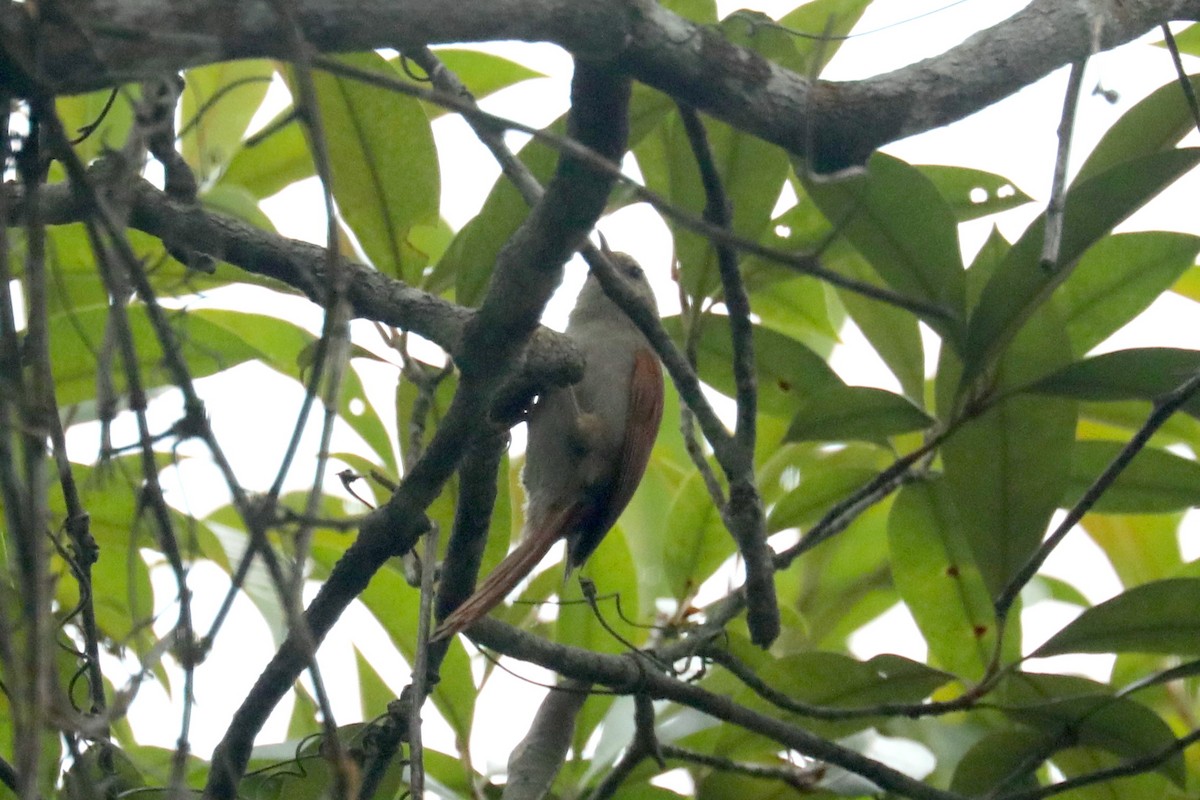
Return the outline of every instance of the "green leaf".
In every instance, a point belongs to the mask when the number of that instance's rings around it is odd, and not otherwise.
[[[836,54],[850,32],[858,22],[872,0],[816,0],[802,4],[779,19],[778,24],[806,35],[791,37],[791,52],[772,58],[785,67],[804,76],[817,76]]]
[[[1015,208],[1033,200],[1008,179],[995,173],[965,167],[934,165],[919,165],[915,168],[929,179],[949,206],[957,221],[963,222]]]
[[[1200,504],[1200,464],[1162,449],[1146,447],[1139,452],[1092,508],[1092,513],[1143,514],[1167,513],[1184,510]],[[1072,507],[1100,474],[1113,460],[1124,446],[1120,442],[1089,440],[1076,442],[1072,462],[1071,481],[1062,502],[1063,507]]]
[[[1025,391],[1096,401],[1141,400],[1153,400],[1177,388],[1200,369],[1200,351],[1165,348],[1137,348],[1113,352],[1076,362],[1049,375],[1028,386]],[[1184,405],[1183,409],[1194,416],[1200,416],[1200,397],[1194,397]]]
[[[1170,728],[1152,711],[1138,702],[1101,694],[1039,700],[1026,706],[1010,707],[1002,709],[1010,718],[1035,728],[1048,736],[1053,742],[1076,743],[1127,758],[1136,758],[1150,755],[1171,746],[1176,740]],[[1182,786],[1186,781],[1186,771],[1181,752],[1177,753],[1158,767],[1158,771]]]
[[[838,181],[805,181],[805,189],[826,217],[869,262],[876,272],[898,293],[941,307],[952,319],[929,316],[924,321],[951,343],[958,343],[961,333],[957,319],[963,314],[965,301],[965,280],[954,215],[932,182],[917,169],[893,157],[878,153],[871,157],[866,174]]]
[[[294,182],[312,177],[316,174],[313,160],[301,126],[294,120],[286,121],[295,114],[294,109],[288,108],[278,114],[261,132],[249,138],[232,159],[219,182],[243,186],[260,199],[270,197]]]
[[[846,386],[822,358],[799,342],[760,326],[754,326],[755,369],[758,381],[759,408],[761,412],[788,418],[792,417],[805,399],[825,391],[835,391]],[[706,315],[700,322],[701,328],[697,342],[698,367],[701,379],[731,398],[736,393],[731,369],[732,353],[728,318],[720,315]],[[682,338],[681,321],[677,316],[662,320],[666,330],[679,342]]]
[[[961,380],[962,391],[984,373],[998,354],[1009,344],[1027,320],[1071,274],[1078,259],[1116,225],[1200,161],[1200,148],[1158,153],[1120,164],[1073,187],[1066,195],[1062,235],[1057,267],[1047,268],[1040,263],[1044,237],[1045,215],[1037,220],[1011,249],[985,287],[969,321],[963,353],[964,369]]]
[[[1121,163],[1174,148],[1183,137],[1195,128],[1195,120],[1178,80],[1173,78],[1136,104],[1108,129],[1082,165],[1073,182],[1079,184]],[[1195,76],[1188,78],[1194,90],[1200,90],[1200,77]]]
[[[966,797],[981,797],[1000,787],[1007,791],[1037,789],[1036,769],[1051,750],[1049,737],[1028,730],[1011,729],[992,732],[975,742],[958,763],[950,788]]]
[[[287,374],[293,374],[296,355],[311,339],[310,335],[292,324],[276,318],[239,312],[207,309],[194,311],[172,318],[175,337],[194,380],[256,358]],[[64,407],[96,397],[97,366],[96,357],[104,341],[108,308],[93,307],[53,317],[49,323],[51,334],[51,356],[59,405]],[[128,313],[131,334],[138,356],[144,387],[148,390],[171,384],[171,379],[162,365],[161,351],[156,334],[142,306],[130,306]],[[118,391],[124,391],[122,371],[118,370],[116,377]]]
[[[864,708],[886,703],[912,704],[920,702],[952,679],[950,675],[917,662],[895,655],[880,655],[864,662],[838,653],[813,651],[771,660],[757,670],[761,680],[798,702],[830,708]],[[870,717],[838,721],[819,720],[804,716],[804,726],[825,736],[844,736],[873,725]],[[740,692],[737,701],[775,716],[792,716],[755,695],[748,687]]]
[[[341,214],[372,263],[383,272],[413,283],[425,265],[407,239],[410,231],[415,225],[437,223],[440,184],[436,150],[428,118],[418,101],[385,89],[318,71],[313,77],[332,170],[333,191]],[[394,75],[396,70],[375,52],[337,57],[357,68]],[[288,80],[295,94],[295,82],[289,73]]]
[[[935,480],[904,486],[892,508],[888,528],[892,575],[898,591],[917,622],[933,656],[945,669],[964,678],[977,681],[984,675],[995,647],[997,625],[991,599],[971,550],[971,545],[944,481]]]
[[[422,282],[423,288],[435,293],[442,293],[453,287],[456,301],[461,305],[473,306],[481,300],[498,254],[503,246],[528,215],[528,206],[510,180],[502,175],[494,185],[478,214],[465,224],[454,238],[433,270]],[[553,172],[558,154],[543,144],[533,139],[517,156],[543,185]],[[566,131],[561,117],[547,129],[557,133]]]
[[[837,289],[837,295],[848,314],[896,377],[908,399],[923,403],[925,376],[925,355],[917,318],[909,312],[844,289]],[[867,284],[880,285],[880,279],[862,256],[843,242],[837,240],[824,254],[824,265],[839,273]]]
[[[1111,235],[1100,240],[1083,255],[1073,273],[1057,292],[1056,299],[1062,312],[1075,354],[1085,353],[1139,314],[1172,285],[1193,264],[1200,249],[1200,238],[1183,234],[1164,232],[1147,232]]]
[[[259,198],[246,188],[235,183],[221,182],[203,193],[200,198],[202,204],[207,208],[249,223],[263,230],[276,232],[275,225],[259,206]]]
[[[180,145],[183,156],[196,173],[201,183],[205,183],[228,163],[239,149],[244,134],[266,95],[275,71],[273,63],[266,60],[238,60],[220,62],[188,70],[185,74],[185,88],[181,98],[181,114],[183,123],[180,129]]]
[[[86,164],[104,153],[105,149],[120,149],[125,143],[134,122],[132,103],[140,99],[140,86],[133,84],[77,95],[55,98],[55,109],[69,138],[74,139],[89,130],[87,137],[73,146],[80,159]],[[105,110],[111,100],[111,107]]]
[[[1035,651],[1032,656],[1041,657],[1066,653],[1140,652],[1200,656],[1200,579],[1181,578],[1158,581],[1133,588],[1084,612]]]
[[[865,387],[843,387],[837,391],[820,392],[806,401],[794,417],[785,437],[787,441],[837,441],[860,440],[885,443],[888,437],[896,434],[927,429],[935,421],[905,398],[880,389]]]
[[[1015,395],[1003,399],[956,431],[942,448],[947,483],[989,591],[994,597],[1039,545],[1052,515],[1068,485],[1077,411],[1074,402],[1048,402],[1043,398]],[[1051,314],[1040,313],[1032,320],[1004,356],[996,375],[997,388],[1022,385],[1030,378],[1069,361],[1069,347],[1063,327]],[[944,349],[938,381],[953,382],[953,354]]]
[[[706,579],[736,551],[735,543],[725,527],[719,510],[714,507],[700,475],[696,470],[683,484],[671,503],[669,537],[663,548],[662,562],[671,596],[682,602],[691,599]]]
[[[758,482],[765,501],[770,503],[766,526],[770,533],[814,523],[832,507],[874,478],[888,463],[888,457],[878,448],[862,445],[851,445],[839,448],[812,448],[808,446],[787,445],[779,450],[779,463],[769,462],[760,470]],[[778,500],[773,500],[776,485],[785,490]]]
[[[498,91],[526,80],[545,77],[545,74],[495,54],[466,49],[438,48],[433,53],[467,88],[477,101]],[[428,103],[424,106],[431,120],[447,113],[446,109],[434,103]],[[400,56],[389,60],[394,69],[401,69]]]
[[[788,161],[783,149],[717,121],[702,118],[710,150],[732,210],[732,233],[756,241],[766,233],[788,172]],[[696,216],[701,216],[707,199],[679,113],[672,113],[663,126],[670,185],[668,196],[673,205]],[[694,298],[721,295],[716,252],[708,238],[669,221],[674,237],[681,282],[685,290]]]
[[[1088,514],[1082,521],[1082,525],[1092,539],[1105,553],[1124,586],[1128,587],[1163,579],[1175,575],[1182,563],[1178,534],[1182,515],[1133,516]]]

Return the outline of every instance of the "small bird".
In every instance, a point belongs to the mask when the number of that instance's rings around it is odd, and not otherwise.
[[[584,564],[628,504],[645,471],[661,420],[663,404],[663,378],[659,360],[637,327],[603,291],[595,276],[589,274],[564,331],[586,358],[583,379],[574,385],[551,390],[538,399],[528,414],[528,442],[522,479],[526,494],[526,519],[520,544],[508,555],[466,601],[454,611],[434,630],[433,640],[445,639],[469,626],[504,599],[519,582],[530,573],[559,539],[567,539],[567,572]],[[655,305],[654,295],[641,267],[628,255],[604,250],[622,278],[646,302]]]

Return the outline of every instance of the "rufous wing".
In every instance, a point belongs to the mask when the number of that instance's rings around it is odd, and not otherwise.
[[[641,480],[646,468],[659,430],[663,410],[664,386],[661,366],[656,356],[647,346],[636,350],[632,370],[626,427],[615,472],[615,478],[606,512],[596,527],[601,536],[613,526],[631,499]],[[580,561],[590,555],[590,551],[581,555]]]

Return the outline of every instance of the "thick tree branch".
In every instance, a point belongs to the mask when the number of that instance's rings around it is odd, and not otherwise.
[[[277,280],[299,291],[318,304],[322,303],[329,280],[327,250],[321,246],[286,238],[206,208],[173,200],[142,178],[137,180],[129,194],[131,227],[159,238],[171,250],[203,253],[251,273]],[[475,312],[413,287],[362,264],[343,258],[341,268],[346,274],[346,298],[354,316],[416,333],[438,345],[453,356],[461,349],[464,328]],[[526,385],[564,385],[579,379],[583,366],[577,350],[561,334],[542,328],[531,338],[517,382]],[[63,224],[85,220],[87,213],[67,184],[49,186],[42,189],[43,220],[48,224]],[[2,221],[9,225],[20,224],[22,199],[15,184],[5,184],[7,217]],[[98,184],[105,180],[97,175]]]
[[[429,44],[499,40],[549,41],[579,56],[614,61],[631,76],[724,121],[810,159],[815,171],[826,172],[862,162],[878,146],[958,120],[1003,98],[1060,67],[1127,42],[1168,21],[1200,18],[1200,0],[1096,0],[1086,3],[1037,0],[1011,18],[972,37],[943,54],[864,81],[814,83],[724,39],[714,29],[693,24],[647,0],[464,0],[449,6],[439,0],[360,0],[353,3],[298,0],[295,10],[309,42],[321,52],[345,52],[391,46],[411,51]],[[30,3],[0,6],[0,66],[10,61],[21,69],[0,69],[0,91],[26,93],[18,78],[25,71],[51,92],[68,95],[222,60],[253,57],[286,57],[286,44],[277,34],[277,21],[267,2],[162,4],[140,0],[93,0],[71,6],[78,12],[69,18],[46,6],[36,27],[29,21]]]

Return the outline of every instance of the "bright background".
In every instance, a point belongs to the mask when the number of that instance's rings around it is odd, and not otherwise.
[[[1051,181],[1066,77],[1065,68],[966,120],[882,148],[911,163],[971,166],[1004,175],[1036,201],[1016,210],[960,226],[961,245],[968,262],[995,224],[1012,241],[1045,206]],[[876,0],[822,76],[833,81],[870,77],[940,53],[980,29],[998,23],[1027,4],[1013,0]],[[262,488],[273,478],[281,443],[289,435],[300,399],[295,383],[253,363],[200,381],[218,439],[227,444],[243,485]],[[206,758],[224,731],[228,719],[274,651],[269,629],[249,601],[241,597],[213,652],[198,671],[191,742],[194,753]],[[1078,165],[1110,124],[1147,93],[1176,77],[1167,52],[1143,41],[1095,56],[1088,64],[1072,145],[1072,165]],[[362,719],[353,648],[370,660],[398,694],[409,679],[409,671],[368,612],[354,604],[325,642],[318,658],[339,724]],[[512,745],[527,727],[553,675],[526,664],[505,662],[520,678],[497,671],[482,694],[477,713],[497,723],[477,725],[471,752],[478,768],[501,770]],[[442,215],[456,230],[476,213],[501,170],[462,120],[447,114],[434,122],[443,175]],[[552,76],[519,84],[482,101],[485,110],[541,127],[567,110],[571,59],[555,46],[501,43],[482,47]],[[665,226],[654,212],[642,205],[621,209],[600,224],[612,246],[637,256],[656,285],[664,314],[677,307],[668,277],[672,246]],[[1161,344],[1200,349],[1200,331],[1191,302],[1167,293],[1134,323],[1098,347],[1100,351]],[[1073,583],[1094,603],[1116,594],[1121,587],[1104,557],[1084,534],[1070,536],[1046,564],[1045,572]],[[324,245],[325,225],[319,186],[314,178],[288,187],[262,205],[282,234]],[[199,515],[226,501],[221,480],[195,449],[184,443],[175,482],[167,484],[170,501]],[[181,707],[180,691],[172,698],[158,683],[146,682],[130,709],[130,720],[142,742],[174,747]],[[924,660],[924,644],[905,608],[898,605],[856,634],[851,643],[856,656],[893,652]],[[1200,232],[1195,213],[1196,175],[1179,182],[1120,228]],[[898,384],[850,321],[831,362],[848,383],[896,389]],[[319,331],[321,311],[305,301],[240,287],[197,298],[190,305],[260,310],[262,302],[289,303],[292,320]],[[198,563],[190,572],[197,629],[204,630],[229,582],[227,576],[212,564]],[[1047,600],[1023,618],[1027,652],[1079,612],[1075,607]],[[1114,656],[1069,656],[1042,661],[1037,668],[1078,672],[1105,680]],[[386,409],[395,381],[396,367],[356,361],[373,401]],[[577,258],[545,321],[560,329],[586,271]],[[170,630],[175,589],[168,569],[153,571],[160,635]],[[289,488],[303,489],[311,479],[311,458],[317,450],[317,425],[312,424]],[[797,2],[718,1],[720,16],[745,7],[781,17]],[[427,705],[426,746],[453,752],[449,730]],[[292,701],[283,702],[265,728],[260,741],[283,739]],[[251,130],[267,122],[289,99],[277,80]],[[77,455],[96,449],[97,428],[87,425],[71,429],[71,445]],[[1200,538],[1193,513],[1180,534],[1185,559],[1200,557]],[[166,398],[151,405],[152,419],[168,424],[178,415],[178,400]],[[356,341],[389,359],[368,324],[355,323]],[[711,600],[736,580],[734,567],[707,585]],[[333,449],[355,449],[355,436],[341,429]],[[137,433],[117,425],[117,441],[132,441]],[[516,150],[528,137],[511,134],[507,141]],[[1116,94],[1115,103],[1092,91],[1095,86]],[[348,513],[362,512],[362,506],[350,503]]]

